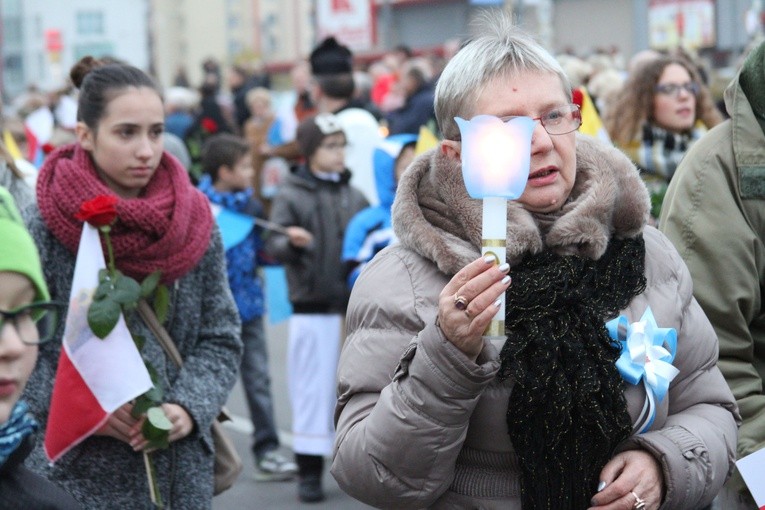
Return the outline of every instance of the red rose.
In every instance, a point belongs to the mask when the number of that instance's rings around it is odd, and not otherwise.
[[[93,199],[83,202],[78,213],[74,214],[77,219],[86,222],[97,228],[113,224],[116,219],[118,214],[115,206],[119,200],[116,196],[108,195],[99,195]]]
[[[207,132],[211,134],[218,132],[218,126],[216,122],[210,118],[206,117],[202,119],[201,124],[202,128]]]
[[[46,155],[50,154],[56,148],[54,144],[49,143],[45,143],[42,147],[43,154]]]

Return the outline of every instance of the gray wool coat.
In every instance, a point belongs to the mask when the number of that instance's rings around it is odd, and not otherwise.
[[[136,313],[129,323],[130,330],[147,338],[143,353],[158,372],[165,394],[165,401],[181,405],[190,413],[195,425],[190,435],[165,449],[152,453],[166,509],[210,509],[213,493],[213,454],[210,427],[225,402],[238,374],[242,348],[239,316],[228,286],[223,248],[218,230],[214,228],[208,250],[194,269],[170,286],[171,306],[165,326],[184,359],[184,367],[179,371]],[[30,468],[53,481],[77,499],[86,509],[152,509],[142,453],[135,453],[128,444],[109,437],[91,436],[68,452],[51,467],[41,446],[61,347],[62,323],[56,340],[41,345],[37,364],[23,395],[42,427],[38,434],[37,446],[26,462]],[[35,209],[26,211],[29,229],[39,248],[46,280],[50,288],[52,299],[68,302],[76,257],[50,233]]]
[[[486,509],[521,510],[519,460],[510,441],[506,418],[513,380],[498,381],[499,349],[488,339],[475,363],[448,341],[436,323],[439,294],[452,275],[480,255],[482,203],[467,196],[459,166],[435,151],[421,156],[402,176],[393,210],[393,224],[401,243],[382,250],[363,271],[352,290],[346,325],[348,335],[341,354],[338,371],[337,431],[332,473],[344,491],[375,507],[397,509]],[[537,218],[514,202],[508,205],[507,252],[511,265],[525,254],[545,250],[599,259],[613,236],[630,237],[643,233],[646,249],[645,272],[648,287],[620,313],[635,323],[650,305],[659,327],[675,327],[679,339],[674,364],[680,371],[657,408],[655,421],[645,433],[634,434],[616,450],[643,449],[651,453],[662,466],[666,494],[661,509],[701,509],[712,500],[733,468],[738,414],[733,397],[717,366],[717,339],[711,326],[692,294],[690,274],[670,242],[656,229],[644,226],[648,216],[648,195],[634,166],[617,150],[585,136],[577,139],[577,178],[569,200],[557,215]],[[645,386],[625,384],[628,412],[637,425],[647,397]]]

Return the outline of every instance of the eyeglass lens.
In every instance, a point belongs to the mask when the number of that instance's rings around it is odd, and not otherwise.
[[[7,324],[13,326],[22,342],[30,345],[47,342],[54,337],[58,324],[61,313],[62,306],[57,303],[36,303],[21,308],[12,312],[0,311],[0,331]]]
[[[671,83],[665,84],[661,84],[656,86],[656,91],[663,94],[677,96],[681,90],[683,90],[690,94],[694,95],[698,93],[699,89],[698,85],[693,82],[686,82],[688,83],[679,84]]]
[[[540,117],[539,120],[547,132],[552,135],[569,133],[577,129],[581,124],[581,113],[578,106],[571,104],[551,110]]]
[[[582,122],[580,108],[575,104],[570,104],[558,107],[544,113],[540,116],[532,119],[539,120],[542,125],[548,134],[553,135],[559,135],[571,133],[580,127]],[[501,117],[502,122],[506,122],[516,117],[514,116]]]

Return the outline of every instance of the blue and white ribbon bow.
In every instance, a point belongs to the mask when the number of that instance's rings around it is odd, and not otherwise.
[[[637,424],[638,433],[648,430],[655,419],[656,408],[655,399],[661,402],[667,393],[670,383],[680,371],[672,365],[677,350],[677,334],[675,328],[659,328],[649,306],[639,321],[629,324],[626,316],[620,316],[606,323],[606,328],[613,339],[619,341],[622,347],[621,355],[615,365],[625,380],[636,386],[642,379],[646,388],[647,400]]]

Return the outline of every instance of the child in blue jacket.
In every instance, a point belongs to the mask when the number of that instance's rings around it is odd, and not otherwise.
[[[346,263],[348,271],[348,286],[352,287],[356,279],[366,264],[380,251],[396,240],[391,223],[391,209],[395,196],[398,178],[414,158],[417,135],[411,134],[396,134],[388,137],[379,144],[373,154],[374,175],[379,204],[359,211],[350,221],[345,234],[341,259]]]
[[[264,263],[273,263],[261,255],[263,244],[259,228],[254,226],[242,240],[236,234],[230,235],[223,223],[219,221],[226,250],[227,267],[229,284],[240,314],[242,325],[241,337],[244,345],[244,351],[241,364],[241,377],[254,428],[253,453],[256,461],[255,478],[259,481],[281,481],[293,479],[297,472],[297,465],[277,452],[280,445],[275,424],[269,372],[269,362],[263,318],[265,310],[265,303],[262,280],[257,268]],[[252,181],[254,175],[250,147],[243,139],[231,134],[218,134],[208,139],[202,148],[201,162],[204,173],[199,182],[199,188],[212,203],[236,214],[242,215],[242,219],[263,217],[262,205],[254,196]]]

